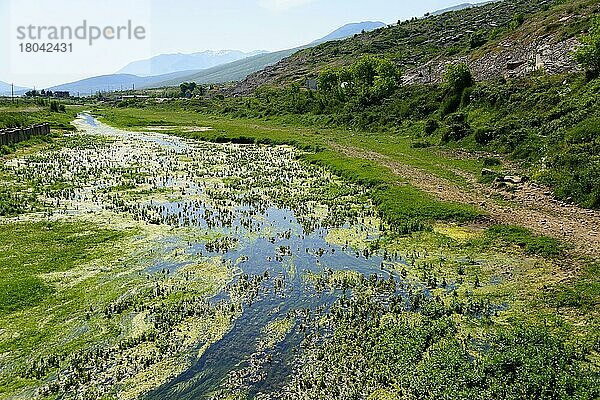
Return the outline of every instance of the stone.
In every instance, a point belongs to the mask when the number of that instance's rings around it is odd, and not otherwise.
[[[522,60],[518,60],[516,61],[511,61],[507,62],[506,67],[506,69],[513,71],[526,63],[526,61]]]
[[[505,176],[504,179],[504,181],[512,184],[519,184],[523,181],[521,177],[517,176]]]

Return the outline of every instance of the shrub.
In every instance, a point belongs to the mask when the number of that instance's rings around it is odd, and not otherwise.
[[[475,142],[481,145],[486,145],[493,141],[495,137],[495,131],[492,130],[488,128],[478,128],[475,132]]]
[[[55,112],[60,112],[59,102],[55,100],[50,102],[50,111]]]
[[[437,120],[433,119],[428,119],[425,123],[424,131],[427,136],[431,136],[439,127],[439,124]]]
[[[560,198],[564,199],[571,198],[582,205],[593,208],[600,208],[600,119],[592,118],[581,123],[567,132],[564,143],[556,147],[547,162],[547,169],[543,172],[546,182],[555,187],[555,194]]]
[[[471,71],[469,67],[466,63],[459,63],[457,64],[452,64],[447,66],[444,76],[444,80],[447,85],[452,92],[456,94],[461,94],[467,88],[473,85],[474,81]]]
[[[485,36],[485,32],[481,31],[476,31],[478,32],[473,32],[470,37],[470,47],[473,49],[483,46],[487,41]]]
[[[510,25],[512,27],[511,28],[515,29],[522,25],[524,25],[523,24],[525,20],[525,15],[522,13],[518,13],[514,15]]]
[[[600,73],[600,17],[595,17],[592,21],[592,25],[587,36],[582,37],[581,41],[584,45],[575,52],[575,58],[583,68],[585,68],[588,78],[596,78]]]
[[[486,167],[498,166],[502,164],[501,160],[499,158],[495,157],[483,157],[482,162],[483,160],[483,166]]]
[[[471,132],[470,126],[466,120],[465,115],[461,113],[456,113],[447,117],[446,122],[446,128],[442,136],[442,142],[447,143],[451,141],[458,141],[468,136]]]
[[[430,142],[426,141],[416,141],[411,143],[411,147],[414,148],[428,148],[433,146],[434,145]]]
[[[455,112],[460,108],[461,100],[461,96],[457,94],[450,94],[443,102],[440,111],[442,116],[445,116],[451,114]]]

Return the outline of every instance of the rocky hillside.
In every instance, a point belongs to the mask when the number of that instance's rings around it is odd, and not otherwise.
[[[576,36],[581,33],[590,16],[600,12],[600,3],[596,0],[506,0],[447,13],[401,22],[395,25],[358,35],[342,41],[326,43],[316,47],[300,51],[272,66],[249,76],[235,87],[234,94],[245,95],[264,85],[280,85],[292,82],[304,83],[307,79],[316,77],[319,71],[328,66],[348,65],[362,55],[371,54],[388,56],[404,70],[404,80],[408,83],[426,83],[438,81],[447,63],[462,59],[470,64],[478,80],[502,77],[519,77],[541,68],[549,73],[560,73],[575,69],[576,65],[571,59],[570,54],[577,44]]]

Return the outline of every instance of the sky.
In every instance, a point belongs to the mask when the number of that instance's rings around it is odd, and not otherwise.
[[[115,73],[130,62],[166,53],[191,53],[206,50],[262,50],[273,51],[291,48],[309,43],[348,23],[367,21],[381,21],[389,24],[461,3],[461,0],[222,0],[215,1],[197,0],[0,0],[0,55],[0,80],[22,86],[41,88],[93,76]],[[74,30],[86,20],[86,39],[48,38],[48,30],[42,30],[42,40],[37,39],[37,27],[69,27]],[[129,38],[130,31],[123,30],[121,39],[101,37],[90,45],[91,25],[102,31],[107,28],[109,37],[121,26],[127,27],[131,20],[131,30],[138,27],[144,31],[143,39]],[[66,52],[27,52],[27,45],[33,42],[72,45]],[[19,28],[32,25],[35,39],[28,36],[21,38]],[[483,0],[469,1],[475,4]]]

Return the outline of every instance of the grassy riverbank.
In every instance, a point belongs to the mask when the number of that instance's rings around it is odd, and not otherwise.
[[[53,139],[59,137],[61,132],[75,130],[71,123],[75,117],[83,108],[79,106],[70,105],[66,106],[64,111],[52,111],[50,108],[50,102],[42,99],[35,100],[18,98],[18,101],[0,100],[0,129],[30,126],[36,124],[49,123],[52,131],[52,134],[33,137],[29,140],[18,143],[2,146],[0,149],[0,156],[14,153],[16,150],[46,143],[51,143]]]

